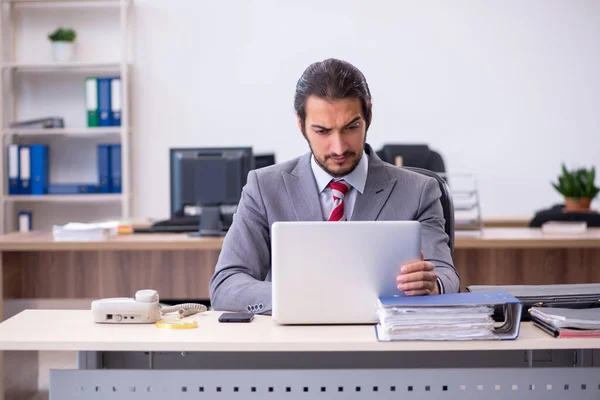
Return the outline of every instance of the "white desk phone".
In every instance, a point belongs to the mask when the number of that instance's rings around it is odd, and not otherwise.
[[[188,303],[167,307],[160,305],[158,293],[156,290],[147,289],[137,291],[134,298],[111,298],[92,301],[91,308],[93,316],[94,322],[99,323],[135,324],[144,323],[154,323],[162,320],[164,315],[177,312],[179,318],[181,318],[206,311],[207,307],[201,304]]]

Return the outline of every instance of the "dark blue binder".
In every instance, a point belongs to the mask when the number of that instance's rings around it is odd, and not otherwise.
[[[48,187],[48,194],[55,195],[81,194],[87,194],[96,193],[98,190],[98,185],[91,183],[86,184],[70,183],[65,184],[50,184]]]
[[[99,144],[97,149],[98,157],[98,193],[110,193],[111,184],[110,180],[111,176],[110,171],[111,164],[110,157],[110,145],[106,144]]]
[[[116,193],[122,193],[122,187],[121,148],[121,144],[115,144],[110,146],[111,152],[110,158],[111,164],[110,172],[111,176],[111,192]]]
[[[8,146],[7,168],[9,181],[9,195],[16,195],[20,194],[20,177],[19,146],[15,144],[12,144]]]
[[[111,105],[111,126],[121,126],[122,99],[121,81],[120,77],[115,77],[111,79]]]
[[[31,195],[43,195],[47,193],[49,180],[49,160],[48,145],[34,144],[30,146],[31,166]]]
[[[98,106],[99,122],[99,126],[111,126],[112,115],[111,106],[111,78],[97,78],[98,90]]]
[[[30,146],[23,145],[19,147],[19,160],[20,170],[19,168],[20,176],[20,188],[19,193],[22,195],[31,195],[31,159]]]

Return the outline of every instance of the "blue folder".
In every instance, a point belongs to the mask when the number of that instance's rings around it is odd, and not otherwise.
[[[110,193],[110,180],[111,176],[110,171],[111,164],[110,155],[110,145],[106,144],[99,144],[97,149],[98,157],[98,193]]]
[[[414,308],[423,308],[442,307],[455,308],[463,306],[484,306],[501,307],[504,312],[505,320],[503,324],[494,328],[494,332],[498,339],[505,340],[516,339],[519,335],[522,310],[522,302],[511,294],[505,291],[498,291],[494,292],[460,293],[425,296],[383,296],[378,299],[380,308],[391,308],[395,307]]]
[[[111,94],[111,78],[97,78],[98,92],[98,106],[99,122],[99,126],[112,126]]]
[[[9,182],[9,195],[16,195],[20,194],[20,186],[21,188],[20,176],[19,145],[12,144],[8,146],[7,156],[7,167]]]
[[[48,189],[48,194],[55,195],[81,194],[97,193],[98,189],[98,185],[91,183],[87,184],[75,183],[69,183],[65,184],[49,184]]]
[[[49,154],[47,145],[37,144],[30,145],[31,179],[31,195],[42,195],[47,194],[49,179]]]
[[[19,194],[24,195],[31,195],[31,157],[30,146],[25,145],[21,145],[19,148],[19,172],[20,176],[19,181],[20,185],[19,190]]]
[[[111,104],[110,102],[111,110],[111,126],[121,126],[122,100],[121,80],[120,77],[111,78]]]
[[[116,193],[122,193],[122,179],[121,156],[121,144],[115,144],[110,146],[110,158],[111,166],[110,170],[111,180],[111,192]]]

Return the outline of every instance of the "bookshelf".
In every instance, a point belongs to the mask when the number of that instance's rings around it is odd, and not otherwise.
[[[40,195],[36,196],[28,195],[16,195],[4,196],[3,201],[6,202],[40,202],[44,203],[53,202],[70,202],[74,203],[85,202],[97,202],[99,203],[111,201],[124,201],[127,195],[110,193],[105,194],[89,194],[57,195]]]
[[[133,130],[131,125],[129,88],[132,68],[132,22],[133,0],[0,0],[0,136],[2,140],[2,150],[0,154],[0,175],[3,183],[0,192],[0,234],[16,230],[17,213],[21,207],[36,207],[33,215],[33,229],[47,229],[51,226],[38,226],[36,222],[36,213],[43,213],[46,207],[50,207],[48,213],[55,213],[63,219],[52,223],[65,223],[71,207],[92,207],[95,212],[102,213],[102,208],[110,208],[105,217],[127,219],[131,218],[132,193],[131,186],[131,138]],[[91,147],[98,143],[117,143],[121,145],[122,193],[75,194],[69,195],[9,195],[8,189],[7,150],[9,144],[47,143],[51,149],[69,141]],[[85,80],[86,76],[121,76],[121,126],[88,128],[85,118],[66,118],[61,111],[86,113],[84,97]],[[53,62],[51,58],[28,54],[29,45],[24,39],[34,37],[39,48],[42,38],[38,26],[22,23],[28,12],[36,13],[48,10],[48,21],[57,14],[62,17],[50,22],[56,26],[71,24],[78,33],[77,45],[89,51],[77,55],[71,62]],[[12,121],[40,118],[47,116],[65,117],[65,128],[10,128]],[[30,90],[46,85],[61,85],[55,82],[68,82],[69,87],[58,96],[56,112],[52,109],[52,99],[44,98],[38,115],[33,114],[41,96],[48,94],[40,90]],[[109,33],[116,49],[105,59],[88,50],[97,45],[92,40],[107,40],[99,29],[119,26]],[[52,156],[50,163],[62,162],[62,178],[60,183],[66,183],[65,172],[72,168],[75,175],[78,170],[97,170],[97,160],[89,156],[83,163],[70,165],[71,160],[57,160]],[[110,21],[97,22],[89,13],[97,13],[99,19],[110,17]],[[28,96],[22,96],[24,81],[29,90]],[[52,218],[45,215],[43,221],[47,225]],[[74,216],[74,220],[81,221],[81,212]],[[68,89],[77,88],[78,83],[81,87],[80,92]],[[88,32],[86,24],[95,24]],[[103,218],[96,213],[90,219]],[[103,8],[111,11],[98,13]],[[33,34],[28,29],[38,30]],[[56,212],[56,207],[61,207],[60,212]]]

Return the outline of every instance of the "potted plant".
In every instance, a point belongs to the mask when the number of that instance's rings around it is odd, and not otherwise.
[[[565,197],[565,211],[572,212],[589,212],[592,199],[599,193],[600,189],[594,185],[595,175],[595,168],[593,167],[589,170],[582,168],[571,171],[568,171],[564,164],[562,164],[562,174],[558,178],[558,183],[551,183],[557,191]]]
[[[65,62],[73,60],[75,52],[75,45],[76,33],[73,29],[60,27],[48,35],[48,37],[52,44],[53,59],[58,62]]]

